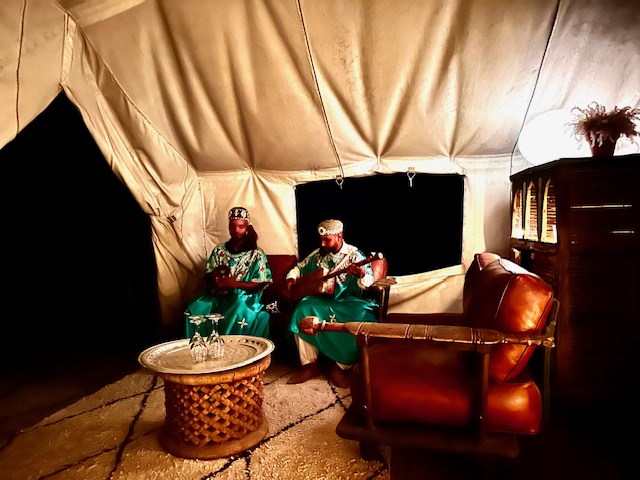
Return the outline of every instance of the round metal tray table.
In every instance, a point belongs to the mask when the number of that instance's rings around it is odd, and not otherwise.
[[[225,343],[225,355],[218,359],[209,359],[201,363],[194,363],[190,355],[188,339],[176,340],[151,347],[142,352],[138,358],[141,365],[159,375],[164,381],[166,420],[159,437],[160,444],[168,452],[181,458],[212,459],[230,456],[241,452],[259,443],[268,432],[268,425],[262,410],[264,372],[270,364],[270,355],[274,348],[274,343],[265,338],[239,335],[223,336]]]

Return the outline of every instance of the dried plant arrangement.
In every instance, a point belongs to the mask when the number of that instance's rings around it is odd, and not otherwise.
[[[609,141],[615,143],[620,136],[626,136],[635,144],[633,137],[640,135],[640,131],[636,122],[640,122],[640,109],[635,109],[628,106],[621,108],[615,107],[610,110],[597,102],[592,102],[586,108],[573,107],[571,112],[574,116],[573,120],[566,125],[571,128],[573,133],[578,141],[585,137],[591,146],[602,146],[604,142]]]

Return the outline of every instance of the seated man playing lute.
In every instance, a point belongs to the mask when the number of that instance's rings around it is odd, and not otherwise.
[[[375,300],[364,297],[363,292],[374,283],[374,277],[370,262],[377,257],[368,259],[361,250],[343,241],[343,225],[341,221],[332,219],[321,222],[318,228],[320,247],[316,249],[287,273],[285,296],[293,297],[296,290],[295,284],[319,269],[338,272],[333,287],[322,293],[305,296],[298,302],[293,311],[289,328],[293,332],[300,358],[301,368],[289,378],[288,383],[294,384],[304,382],[319,375],[318,360],[319,354],[323,354],[332,361],[327,377],[335,385],[342,388],[349,387],[345,371],[349,369],[358,359],[358,350],[354,337],[337,332],[321,332],[315,336],[306,335],[299,330],[299,323],[304,317],[315,316],[328,322],[375,322],[378,306]]]

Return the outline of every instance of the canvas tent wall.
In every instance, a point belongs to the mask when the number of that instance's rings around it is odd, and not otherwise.
[[[529,165],[518,150],[518,135],[527,122],[544,112],[595,102],[640,107],[640,10],[637,0],[538,0],[434,0],[326,0],[187,1],[156,0],[8,0],[0,5],[0,90],[4,100],[0,115],[0,146],[8,143],[63,89],[78,109],[113,172],[122,180],[151,221],[163,323],[178,322],[184,300],[197,292],[204,262],[213,245],[226,238],[226,211],[239,203],[251,209],[266,253],[296,255],[295,185],[316,180],[394,172],[457,173],[465,176],[464,232],[461,264],[448,269],[401,278],[392,293],[392,311],[459,310],[463,272],[475,252],[486,250],[507,254],[509,231],[509,175]]]

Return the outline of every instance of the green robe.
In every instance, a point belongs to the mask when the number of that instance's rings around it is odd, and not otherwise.
[[[301,299],[293,310],[289,329],[305,341],[314,346],[323,354],[335,361],[349,366],[358,360],[358,350],[354,336],[348,333],[338,332],[320,332],[314,336],[309,336],[299,331],[299,321],[306,316],[316,316],[322,321],[343,323],[348,322],[375,322],[378,306],[374,299],[370,299],[363,296],[363,289],[359,286],[357,277],[345,273],[337,276],[334,294],[328,295],[307,296]],[[332,268],[340,262],[345,255],[349,255],[349,260],[338,269],[343,268],[349,264],[357,262],[366,258],[363,252],[350,245],[343,243],[341,250],[336,254],[321,255],[319,249],[315,250],[294,268],[286,277],[294,277],[306,275],[320,267]],[[367,287],[373,283],[373,273],[370,264],[365,264],[366,273],[362,280]]]
[[[195,326],[189,320],[188,315],[204,315],[212,313],[220,313],[225,317],[219,321],[218,332],[222,335],[238,334],[265,337],[269,337],[269,320],[270,316],[261,300],[264,289],[257,292],[248,292],[242,289],[231,289],[228,294],[221,296],[204,293],[200,296],[187,302],[185,314],[186,337],[190,338],[195,332]],[[259,247],[254,250],[238,253],[231,253],[223,242],[214,248],[207,262],[206,272],[210,273],[218,266],[225,265],[230,268],[230,274],[239,281],[252,282],[272,282],[272,277],[265,252]],[[210,321],[206,321],[199,325],[198,330],[203,337],[211,334],[212,326]]]

